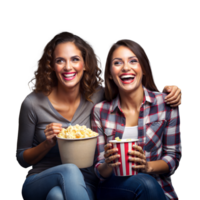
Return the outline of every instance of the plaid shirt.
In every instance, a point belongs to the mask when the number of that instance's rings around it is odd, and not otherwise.
[[[146,159],[147,161],[164,160],[168,164],[169,168],[169,173],[157,175],[153,175],[164,190],[166,196],[174,200],[178,198],[171,183],[170,175],[172,175],[178,166],[181,156],[181,151],[180,132],[179,127],[180,123],[178,107],[172,108],[164,102],[164,98],[166,95],[158,92],[154,92],[150,91],[143,87],[144,93],[144,98],[140,110],[138,122],[138,138],[139,140],[138,145],[142,146],[145,153]],[[111,102],[104,101],[94,106],[92,113],[91,122],[91,126],[93,130],[100,134],[97,140],[97,146],[95,159],[96,163],[95,167],[95,171],[97,175],[100,179],[102,178],[99,173],[97,168],[100,164],[104,162],[104,145],[116,137],[122,138],[125,126],[126,120],[122,110],[121,110],[119,97],[117,97]]]

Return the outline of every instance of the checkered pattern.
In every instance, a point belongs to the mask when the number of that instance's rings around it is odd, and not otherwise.
[[[170,171],[168,174],[157,175],[153,175],[159,183],[163,189],[166,195],[171,199],[178,199],[176,194],[171,183],[170,175],[172,175],[178,166],[181,156],[181,152],[180,131],[179,129],[180,123],[178,107],[172,108],[164,102],[164,98],[166,95],[158,92],[154,92],[150,91],[143,87],[144,91],[144,97],[142,105],[140,110],[138,122],[138,137],[139,141],[138,144],[143,147],[146,157],[147,161],[164,160],[168,164]],[[95,169],[96,174],[101,179],[100,175],[97,169],[100,163],[104,163],[104,145],[116,137],[122,138],[125,126],[125,117],[120,107],[119,96],[110,102],[105,101],[98,104],[93,108],[91,119],[91,125],[93,130],[99,133],[99,136],[97,142],[97,146],[95,160],[96,164]]]

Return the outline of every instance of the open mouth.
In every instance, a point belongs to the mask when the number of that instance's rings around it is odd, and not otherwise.
[[[125,84],[128,84],[133,82],[135,78],[135,75],[131,74],[127,74],[126,76],[125,74],[120,76],[121,81]]]
[[[63,73],[62,75],[65,80],[70,80],[74,79],[77,73],[75,72],[73,73]]]

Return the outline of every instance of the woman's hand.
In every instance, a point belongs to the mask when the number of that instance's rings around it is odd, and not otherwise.
[[[169,93],[165,98],[166,103],[169,104],[170,104],[171,107],[175,107],[181,104],[181,90],[176,86],[165,86],[163,90],[164,93]]]
[[[45,130],[44,130],[46,138],[46,144],[50,147],[51,147],[55,146],[56,142],[57,138],[56,140],[56,136],[62,129],[62,124],[56,123],[52,123],[48,125],[47,125]]]
[[[144,153],[142,147],[135,145],[133,145],[134,150],[130,151],[129,152],[130,158],[129,156],[129,161],[136,163],[137,163],[137,165],[133,165],[134,169],[139,170],[142,172],[146,173],[150,173],[151,172],[151,168],[149,166]]]
[[[104,147],[104,153],[105,151],[104,156],[106,165],[110,167],[111,168],[113,168],[121,164],[120,162],[114,163],[112,163],[113,159],[114,161],[115,159],[120,157],[120,156],[119,154],[113,155],[114,154],[119,151],[118,150],[117,148],[113,148],[111,149],[112,146],[111,143],[107,143]]]

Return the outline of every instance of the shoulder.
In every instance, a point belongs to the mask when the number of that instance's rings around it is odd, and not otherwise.
[[[26,96],[26,97],[22,103],[22,107],[27,108],[32,108],[38,105],[39,104],[40,104],[45,100],[46,96],[42,93],[31,92],[30,94]]]
[[[168,119],[166,120],[177,118],[179,117],[179,111],[178,107],[172,107],[168,104],[165,101],[165,97],[168,95],[165,93],[158,92],[152,91],[148,91],[151,98],[152,99],[151,110],[153,112],[159,113],[160,119],[163,115],[163,118]]]
[[[97,113],[101,114],[100,113],[104,112],[105,114],[105,112],[108,113],[112,105],[112,101],[109,102],[105,100],[95,105],[93,109],[93,112]]]
[[[167,94],[155,91],[146,90],[145,92],[146,92],[145,96],[147,97],[145,98],[152,102],[153,105],[159,105],[163,104],[163,106],[166,105],[165,100],[165,98]]]
[[[91,99],[94,104],[96,104],[104,100],[105,99],[104,96],[104,88],[102,86],[98,86],[96,89],[95,93],[92,95]]]

